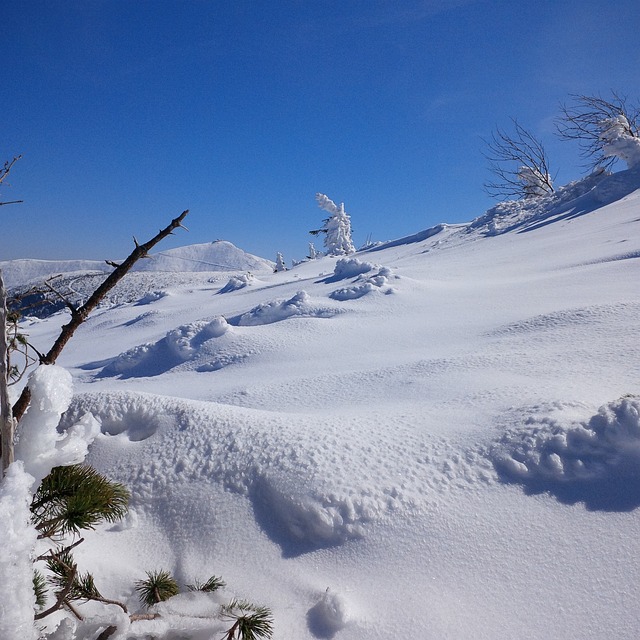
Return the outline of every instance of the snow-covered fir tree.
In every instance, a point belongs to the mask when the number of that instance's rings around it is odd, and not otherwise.
[[[308,259],[313,260],[317,259],[320,255],[320,254],[316,249],[313,242],[309,243],[308,255]]]
[[[324,194],[316,193],[316,200],[320,208],[330,213],[330,217],[324,220],[323,227],[317,230],[309,232],[315,235],[321,233],[325,233],[324,244],[327,255],[337,256],[350,254],[355,252],[355,248],[352,241],[351,234],[351,225],[349,215],[345,212],[344,203],[337,205]]]
[[[278,252],[277,254],[276,261],[276,265],[274,271],[275,272],[287,271],[284,261],[284,258],[282,254],[283,253]]]

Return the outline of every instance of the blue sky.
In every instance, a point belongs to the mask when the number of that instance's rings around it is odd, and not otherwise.
[[[189,233],[181,233],[162,247],[225,239],[252,253],[273,259],[280,250],[287,260],[303,257],[323,216],[313,197],[319,191],[344,204],[352,219],[355,245],[407,235],[441,222],[463,222],[478,216],[494,202],[482,190],[489,176],[482,143],[497,125],[507,129],[513,116],[544,142],[560,183],[580,177],[582,161],[574,144],[555,139],[553,119],[569,93],[595,94],[615,89],[635,100],[640,96],[640,11],[636,0],[623,0],[610,7],[592,0],[519,1],[429,0],[154,0],[9,0],[4,2],[0,24],[1,81],[0,158],[24,154],[0,193],[1,200],[25,199],[25,204],[1,207],[0,258],[121,258],[130,251],[132,235],[144,240],[187,207]]]

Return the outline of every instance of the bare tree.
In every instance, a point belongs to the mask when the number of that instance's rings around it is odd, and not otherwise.
[[[581,151],[581,156],[587,160],[585,166],[592,170],[599,168],[608,169],[616,162],[616,156],[608,153],[606,148],[608,140],[606,134],[611,122],[615,121],[622,129],[622,133],[632,138],[640,138],[640,106],[629,103],[627,97],[611,90],[611,97],[606,99],[599,96],[589,96],[577,94],[570,94],[572,101],[569,105],[562,104],[560,108],[561,114],[556,120],[557,135],[562,139],[578,141]]]
[[[493,197],[505,197],[528,198],[541,196],[554,191],[547,154],[542,143],[514,119],[512,119],[514,132],[510,134],[498,128],[493,132],[490,140],[485,140],[486,150],[484,154],[489,162],[489,168],[496,179],[484,184],[486,192]]]

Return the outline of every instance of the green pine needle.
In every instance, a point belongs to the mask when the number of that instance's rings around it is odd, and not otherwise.
[[[147,572],[147,579],[135,582],[135,588],[139,595],[140,599],[145,606],[150,607],[159,602],[164,601],[179,593],[179,588],[176,581],[169,572],[162,570],[161,571]]]
[[[35,600],[36,608],[39,610],[43,609],[47,601],[47,593],[48,593],[46,580],[44,576],[41,572],[35,570],[33,576],[33,585],[35,596]]]
[[[211,576],[205,583],[201,583],[201,582],[197,580],[191,585],[187,585],[188,590],[191,591],[214,592],[221,588],[225,588],[226,584],[221,577]]]
[[[221,617],[226,619],[233,620],[233,624],[226,633],[224,640],[253,640],[268,639],[272,637],[273,633],[273,620],[271,611],[265,607],[257,606],[247,601],[241,600],[234,600],[221,608]]]
[[[83,465],[73,465],[62,467],[56,467],[42,482],[32,501],[31,508],[35,524],[42,537],[50,537],[78,532],[83,529],[94,529],[100,522],[114,522],[119,520],[127,513],[129,493],[123,485],[109,480],[90,467]]]

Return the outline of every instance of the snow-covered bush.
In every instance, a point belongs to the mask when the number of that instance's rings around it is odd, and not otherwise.
[[[635,140],[640,139],[640,105],[629,103],[625,96],[612,91],[610,97],[604,98],[600,96],[571,95],[572,101],[569,105],[561,105],[561,114],[555,122],[560,138],[567,140],[577,140],[580,146],[582,156],[589,160],[591,169],[602,167],[608,170],[618,158],[627,162],[629,168],[638,164],[639,152]]]
[[[621,114],[612,118],[605,119],[601,123],[602,132],[600,136],[603,143],[603,151],[605,158],[613,157],[618,158],[626,162],[629,169],[633,168],[640,165],[640,137],[631,133],[632,129],[626,116]]]

